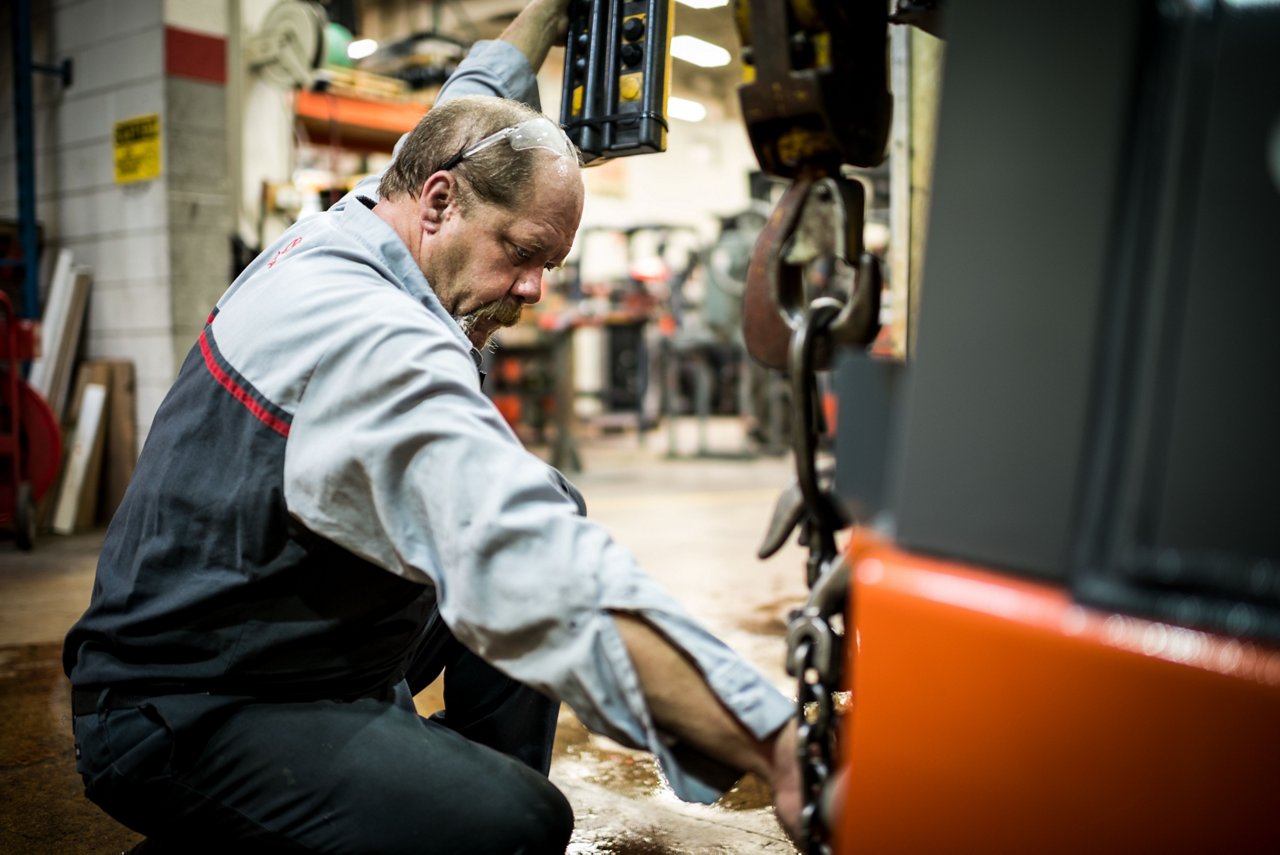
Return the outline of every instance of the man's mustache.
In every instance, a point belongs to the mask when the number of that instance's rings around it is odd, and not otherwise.
[[[509,326],[515,324],[520,318],[524,305],[516,300],[504,299],[483,306],[471,313],[474,323],[491,320],[503,326]]]

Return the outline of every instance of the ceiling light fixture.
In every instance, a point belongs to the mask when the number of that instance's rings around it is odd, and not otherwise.
[[[670,51],[672,56],[702,67],[718,67],[727,65],[730,61],[731,55],[726,49],[706,41],[687,35],[678,35],[671,40]]]
[[[707,110],[701,102],[670,96],[668,100],[667,110],[669,117],[690,122],[698,122],[706,118]]]
[[[695,9],[709,9],[722,7],[728,4],[728,0],[677,0],[682,4]]]
[[[378,43],[372,39],[365,38],[353,41],[348,45],[347,52],[348,57],[353,60],[358,60],[372,55],[378,49]]]

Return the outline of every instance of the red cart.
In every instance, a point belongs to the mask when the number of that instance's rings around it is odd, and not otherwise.
[[[18,548],[25,550],[33,549],[36,532],[36,503],[52,486],[56,479],[61,453],[61,437],[57,422],[48,404],[40,394],[21,379],[21,363],[35,357],[35,323],[17,318],[8,296],[0,291],[0,532],[11,532]]]

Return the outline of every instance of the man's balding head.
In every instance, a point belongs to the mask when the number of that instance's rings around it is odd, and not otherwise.
[[[402,196],[417,197],[428,177],[444,168],[477,143],[493,134],[543,115],[522,103],[490,96],[466,96],[453,99],[429,111],[409,135],[381,181],[378,192],[383,199],[395,200]],[[457,162],[450,169],[463,180],[459,188],[460,202],[465,205],[473,199],[505,208],[515,207],[529,195],[537,168],[545,162],[547,151],[539,148],[518,149],[505,143],[489,146]],[[570,156],[576,166],[579,154],[569,144]]]

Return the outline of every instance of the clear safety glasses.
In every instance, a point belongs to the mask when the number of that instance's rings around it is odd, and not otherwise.
[[[542,148],[561,156],[577,158],[576,153],[572,143],[561,127],[545,116],[537,116],[491,134],[451,157],[441,168],[446,171],[452,169],[465,160],[505,140],[509,142],[512,149],[518,151],[534,148]]]

